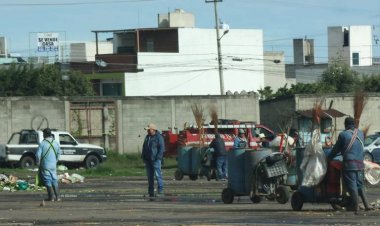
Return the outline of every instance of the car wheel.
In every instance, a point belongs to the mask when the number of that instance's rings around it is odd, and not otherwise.
[[[34,168],[36,164],[36,163],[33,157],[29,156],[24,156],[20,161],[20,167],[23,168]]]
[[[373,158],[371,154],[369,152],[365,152],[364,155],[364,160],[368,161],[373,162]]]
[[[231,204],[233,202],[234,198],[234,194],[231,188],[226,188],[224,189],[223,189],[221,197],[224,204]]]
[[[175,180],[182,180],[184,175],[183,174],[181,170],[177,169],[174,174]]]
[[[87,169],[92,168],[94,168],[98,166],[100,162],[99,158],[97,156],[93,155],[90,155],[86,157],[85,162],[85,166]]]

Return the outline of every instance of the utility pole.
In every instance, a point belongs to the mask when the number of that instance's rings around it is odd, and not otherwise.
[[[222,0],[205,0],[206,3],[214,3],[215,21],[215,25],[217,41],[217,45],[218,61],[219,76],[220,86],[220,94],[223,95],[225,94],[224,87],[223,67],[222,63],[222,59],[221,46],[220,42],[221,38],[219,32],[219,21],[217,9],[217,2],[222,2]]]

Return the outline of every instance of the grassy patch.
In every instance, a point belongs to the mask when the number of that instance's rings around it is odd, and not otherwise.
[[[68,172],[69,174],[76,173],[86,177],[107,176],[142,176],[146,175],[144,163],[140,157],[140,154],[118,154],[114,152],[109,151],[107,161],[100,164],[97,168],[93,169],[86,169],[82,168],[76,169],[70,169],[64,172]],[[36,173],[27,169],[13,168],[0,168],[0,173],[7,175],[14,175],[20,178],[33,178]],[[173,174],[177,166],[176,158],[164,158],[164,164],[161,170],[165,171],[165,174]],[[56,173],[60,174],[64,173],[63,171],[59,171]]]
[[[141,158],[140,159],[140,154],[118,154],[114,152],[108,152],[108,157],[107,161],[99,165],[97,168],[93,169],[83,170],[82,175],[87,176],[106,176],[104,175],[111,176],[141,176],[145,175],[145,167],[143,162]],[[165,158],[163,167],[163,170],[167,170],[172,171],[177,167],[177,161],[173,158]]]

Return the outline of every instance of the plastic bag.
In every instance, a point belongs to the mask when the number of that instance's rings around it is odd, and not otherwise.
[[[44,186],[41,176],[40,170],[39,169],[35,177],[35,185],[40,187]]]
[[[327,162],[325,154],[322,148],[322,144],[319,141],[319,133],[314,131],[313,135],[312,142],[307,145],[304,151],[304,155],[301,163],[300,168],[303,173],[302,185],[308,187],[314,186],[320,183],[323,179],[326,173],[327,169]]]
[[[364,172],[365,178],[371,185],[377,185],[380,181],[380,167],[378,164],[368,161],[364,160],[365,168]]]

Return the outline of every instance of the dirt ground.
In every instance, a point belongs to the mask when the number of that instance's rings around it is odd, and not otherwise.
[[[285,204],[279,204],[275,201],[264,201],[254,205],[247,196],[235,197],[233,204],[224,204],[221,200],[221,191],[228,186],[226,181],[208,181],[202,178],[192,182],[186,177],[180,181],[175,181],[171,175],[165,177],[165,196],[152,201],[144,197],[147,190],[147,185],[145,177],[116,177],[86,178],[84,183],[74,184],[61,184],[62,202],[45,202],[45,206],[40,206],[42,199],[46,196],[45,191],[31,192],[33,191],[0,192],[0,225],[148,225],[380,225],[380,210],[364,212],[355,215],[351,212],[335,211],[327,204],[305,204],[302,211],[293,211],[289,202]],[[379,202],[380,186],[368,188],[368,197],[373,202]]]

